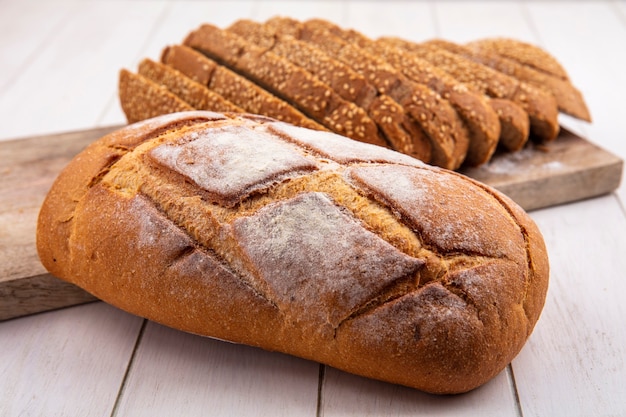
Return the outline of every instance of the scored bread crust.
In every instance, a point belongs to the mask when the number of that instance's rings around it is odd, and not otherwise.
[[[119,308],[181,330],[307,358],[360,375],[436,393],[456,393],[471,390],[495,376],[517,355],[537,322],[545,300],[549,268],[545,246],[539,230],[527,214],[503,194],[459,174],[430,166],[397,152],[354,141],[326,132],[310,130],[254,115],[184,112],[136,123],[104,137],[87,147],[60,174],[41,207],[37,230],[37,249],[43,264],[52,274],[79,286]]]

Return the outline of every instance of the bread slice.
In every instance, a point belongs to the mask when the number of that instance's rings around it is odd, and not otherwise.
[[[285,59],[234,34],[213,25],[204,24],[186,37],[184,44],[197,50],[255,82],[262,87],[292,104],[305,114],[337,133],[357,140],[382,146],[389,146],[380,134],[376,125],[362,108],[343,99],[328,86],[308,72]]]
[[[375,55],[379,56],[400,71],[411,80],[427,86],[438,93],[452,104],[467,127],[469,134],[469,146],[467,155],[464,163],[471,166],[476,166],[487,162],[491,157],[497,146],[500,133],[500,124],[497,115],[483,95],[472,91],[445,72],[426,61],[410,54],[400,48],[378,43],[358,32],[353,30],[344,30],[335,25],[323,20],[316,19],[307,22],[307,24],[316,24],[327,28],[333,33]]]
[[[452,53],[438,46],[425,43],[417,43],[396,38],[385,38],[386,41],[410,51],[427,60],[449,73],[460,81],[473,86],[491,97],[512,100],[521,106],[529,115],[531,132],[540,142],[547,142],[556,138],[559,132],[558,115],[558,109],[556,101],[552,95],[490,68]]]
[[[501,130],[499,144],[502,148],[512,152],[518,151],[522,149],[529,139],[530,125],[528,114],[521,106],[510,100],[495,98],[489,98],[490,107],[497,113],[500,122]]]
[[[172,93],[166,88],[140,75],[131,72],[125,69],[119,71],[118,88],[118,93],[122,109],[129,124],[171,113],[193,110],[193,107]]]
[[[494,37],[476,40],[471,42],[472,45],[478,45],[482,48],[490,50],[502,56],[515,61],[523,65],[564,80],[570,80],[569,74],[557,59],[552,55],[538,46],[515,39],[502,37]]]
[[[376,88],[369,83],[362,74],[355,71],[348,65],[329,56],[316,46],[288,35],[284,36],[278,36],[259,23],[250,20],[242,19],[231,25],[228,30],[259,46],[265,47],[272,52],[288,60],[313,74],[329,86],[344,99],[354,103],[365,110],[378,126],[380,130],[393,149],[407,154],[426,162],[430,162],[432,146],[430,142],[416,122],[407,114],[402,106],[384,94],[379,94]]]
[[[138,68],[138,73],[156,83],[164,86],[171,92],[177,96],[197,110],[209,110],[219,112],[245,112],[245,110],[224,98],[224,97],[210,90],[205,86],[194,81],[181,72],[175,69],[147,58],[141,61]]]
[[[329,130],[320,124],[309,118],[288,103],[272,94],[240,75],[218,64],[204,55],[184,45],[171,45],[162,50],[161,61],[165,64],[183,73],[193,80],[205,86],[250,113],[264,115],[281,121],[316,130]]]
[[[556,100],[560,111],[578,119],[591,122],[591,115],[581,92],[573,85],[569,79],[536,69],[532,66],[524,64],[499,54],[499,48],[492,48],[490,43],[482,42],[472,42],[463,46],[442,40],[439,44],[452,52],[456,53],[497,70],[553,94]]]
[[[431,140],[432,148],[432,164],[455,170],[464,162],[469,145],[469,138],[460,117],[448,101],[424,85],[412,82],[393,67],[383,60],[373,55],[329,32],[318,28],[306,26],[306,22],[302,23],[288,18],[276,17],[264,23],[277,34],[290,35],[313,44],[330,56],[349,65],[364,76],[376,87],[380,94],[386,94],[402,105],[407,112],[414,118]]]

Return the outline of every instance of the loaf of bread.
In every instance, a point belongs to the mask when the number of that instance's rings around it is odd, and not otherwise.
[[[121,309],[180,330],[294,355],[357,374],[434,393],[459,393],[474,389],[499,373],[520,351],[540,316],[548,286],[549,264],[542,236],[530,217],[503,194],[454,172],[434,167],[392,150],[351,140],[333,133],[307,129],[256,115],[192,111],[167,115],[130,125],[91,144],[62,171],[45,200],[38,219],[37,246],[42,263],[53,275],[73,283]]]

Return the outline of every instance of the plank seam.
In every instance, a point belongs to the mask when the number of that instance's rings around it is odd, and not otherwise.
[[[143,322],[138,334],[133,350],[129,359],[127,367],[121,382],[120,387],[111,411],[111,417],[116,417],[118,413],[121,402],[125,392],[130,374],[134,367],[134,363],[135,361],[138,348],[144,335],[148,320],[143,318]]]
[[[317,398],[317,402],[316,417],[323,417],[322,396],[323,387],[324,383],[325,375],[325,365],[321,364],[319,366],[318,387]]]
[[[513,393],[514,397],[515,411],[517,417],[523,417],[523,414],[521,402],[518,389],[515,378],[512,363],[507,366],[509,372],[508,373],[511,389]]]

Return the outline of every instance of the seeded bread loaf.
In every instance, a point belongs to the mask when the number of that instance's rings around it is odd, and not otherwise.
[[[530,120],[526,111],[521,106],[510,100],[497,98],[489,98],[489,104],[498,116],[501,128],[499,143],[503,149],[513,152],[521,150],[528,141],[530,132]]]
[[[305,129],[259,116],[186,111],[130,125],[91,144],[66,167],[55,182],[40,211],[37,232],[37,249],[44,266],[54,275],[75,284],[121,309],[184,331],[283,352],[323,363],[349,372],[436,393],[457,393],[471,390],[498,374],[519,352],[536,324],[543,306],[548,280],[548,259],[540,232],[527,214],[501,193],[456,173],[427,165],[405,155],[326,132]]]
[[[500,37],[493,37],[476,40],[471,42],[471,44],[480,46],[493,51],[502,56],[534,69],[565,80],[570,80],[568,73],[555,57],[536,45],[521,41],[516,39]]]
[[[469,146],[464,163],[469,166],[476,166],[488,162],[496,149],[500,137],[501,127],[497,114],[483,95],[472,91],[464,84],[459,82],[444,71],[424,60],[407,53],[400,48],[381,44],[366,38],[351,30],[352,40],[358,42],[358,45],[370,53],[379,56],[404,74],[409,79],[427,86],[450,102],[467,127],[469,136]]]
[[[160,85],[164,86],[175,95],[190,105],[193,109],[200,110],[210,110],[218,112],[244,112],[244,110],[220,95],[210,90],[205,86],[192,80],[180,72],[159,62],[154,61],[146,58],[141,61],[138,68],[138,74],[147,78]]]
[[[171,92],[165,87],[150,80],[142,76],[131,72],[125,69],[121,69],[119,74],[118,89],[118,93],[122,109],[129,123],[133,123],[158,116],[171,113],[194,110],[193,107]]]

